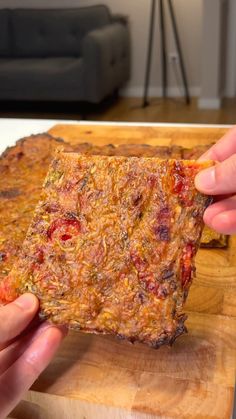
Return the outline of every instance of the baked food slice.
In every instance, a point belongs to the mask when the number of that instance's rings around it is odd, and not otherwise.
[[[15,146],[7,148],[4,153],[0,156],[0,216],[1,220],[0,237],[0,282],[6,276],[13,266],[23,242],[34,212],[35,207],[39,200],[43,182],[47,173],[53,154],[60,144],[68,151],[73,150],[85,154],[93,152],[101,153],[102,147],[95,148],[91,143],[80,143],[73,147],[62,139],[57,139],[46,133],[36,135],[32,135],[19,140]],[[109,153],[115,146],[107,146],[103,151]]]
[[[31,221],[35,207],[40,197],[43,182],[48,170],[54,151],[60,144],[64,146],[66,150],[73,150],[82,154],[113,155],[115,150],[119,148],[118,154],[122,154],[123,146],[116,147],[111,144],[103,146],[96,146],[91,143],[79,143],[72,146],[61,139],[57,139],[46,133],[36,135],[32,135],[19,140],[15,146],[7,148],[4,153],[0,156],[0,216],[1,220],[0,237],[0,282],[6,276],[11,269],[17,256]],[[142,147],[142,155],[145,152],[146,146]],[[164,156],[163,149],[160,155]],[[129,153],[129,146],[126,146]],[[134,150],[136,146],[131,146]]]
[[[170,158],[173,159],[183,159],[183,147],[175,145],[171,145],[173,146],[170,146]],[[191,159],[186,159],[189,160],[193,160]],[[157,156],[158,158],[158,155]]]
[[[223,248],[227,247],[228,243],[228,236],[217,232],[205,225],[203,231],[201,239],[201,247],[210,248]],[[183,158],[186,159],[196,159],[196,160],[210,148],[213,144],[207,145],[199,145],[194,147],[190,149],[183,149]]]
[[[194,147],[188,148],[183,148],[182,154],[183,152],[183,158],[187,160],[193,159],[196,160],[208,150],[214,143],[209,144],[195,145]]]
[[[129,157],[133,156],[140,157],[156,157],[166,159],[179,159],[183,158],[187,160],[195,159],[196,160],[212,145],[199,145],[189,149],[174,145],[172,146],[155,146],[147,144],[123,144],[116,146],[111,144],[103,146],[92,146],[92,144],[85,150],[84,144],[81,144],[81,152],[90,155],[108,155],[125,156]],[[225,248],[228,244],[228,236],[218,233],[207,226],[204,227],[201,239],[201,247],[210,248]]]
[[[41,199],[36,210],[19,258],[12,271],[0,285],[0,297],[3,303],[11,300],[25,291],[33,292],[40,299],[41,315],[55,323],[63,323],[71,328],[93,333],[110,333],[134,341],[144,342],[154,347],[173,342],[177,336],[185,332],[184,321],[186,317],[182,312],[182,307],[188,293],[194,271],[194,257],[198,247],[203,223],[201,218],[209,200],[194,188],[194,178],[197,172],[210,164],[191,161],[163,160],[155,158],[139,158],[87,156],[70,153],[58,153],[53,161],[45,181]]]
[[[170,158],[171,154],[171,149],[167,146],[154,146],[147,144],[120,144],[122,145],[117,145],[113,151],[112,155],[130,157],[153,157],[166,158]]]
[[[228,246],[229,236],[221,234],[215,231],[206,225],[205,225],[202,233],[201,242],[201,247],[204,248],[225,248]]]
[[[0,215],[1,219],[0,240],[0,281],[6,276],[11,269],[24,239],[32,217],[35,206],[39,199],[41,191],[41,187],[49,166],[54,151],[60,143],[68,150],[74,150],[80,153],[89,155],[94,154],[100,155],[141,156],[145,157],[152,156],[163,158],[185,158],[190,157],[197,158],[206,150],[206,146],[200,146],[194,149],[184,149],[178,146],[171,146],[173,147],[129,144],[124,144],[116,146],[109,144],[105,146],[95,146],[90,143],[80,143],[72,146],[65,142],[61,139],[57,139],[46,133],[43,134],[33,135],[18,141],[15,146],[7,149],[0,157]],[[203,247],[227,247],[227,236],[221,235],[206,227],[203,231],[201,242]]]
[[[0,283],[11,269],[21,247],[30,223],[36,205],[40,197],[43,182],[48,170],[53,154],[60,144],[67,144],[62,140],[56,139],[47,134],[34,135],[19,140],[14,147],[7,148],[0,158],[0,216],[1,220],[0,237]]]

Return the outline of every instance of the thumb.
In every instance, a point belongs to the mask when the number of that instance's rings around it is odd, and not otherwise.
[[[195,179],[195,185],[198,190],[206,194],[212,195],[216,195],[227,194],[236,192],[236,153],[230,157],[222,162],[215,165],[198,173]]]
[[[27,293],[22,295],[15,301],[5,306],[0,306],[0,350],[2,345],[12,339],[19,335],[28,325],[32,320],[37,312],[38,311],[39,303],[36,297],[32,294]]]

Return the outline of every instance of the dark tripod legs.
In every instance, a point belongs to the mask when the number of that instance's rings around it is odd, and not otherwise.
[[[142,108],[149,106],[148,97],[148,90],[150,78],[150,74],[152,57],[153,37],[154,33],[155,20],[156,0],[152,0],[150,21],[149,36],[147,59],[144,90]],[[190,104],[190,98],[187,79],[182,52],[178,31],[172,0],[166,0],[169,8],[170,16],[174,35],[177,52],[179,57],[180,67],[183,85],[184,87],[186,104]],[[165,30],[164,7],[164,0],[159,0],[160,14],[160,21],[161,41],[162,63],[162,79],[163,97],[167,97],[167,65],[166,42]]]
[[[183,58],[180,41],[179,38],[177,26],[172,0],[168,0],[168,4],[170,13],[171,20],[174,34],[176,47],[179,57],[180,66],[183,84],[184,85],[185,95],[186,104],[190,104],[190,98],[189,94],[187,78],[184,63]]]
[[[147,57],[147,61],[145,79],[145,83],[143,101],[142,107],[144,107],[148,106],[148,91],[150,76],[151,65],[152,55],[153,38],[154,30],[155,18],[156,0],[152,0],[151,10],[150,21],[149,40],[148,50]]]
[[[159,0],[160,20],[160,25],[161,43],[162,63],[162,95],[165,99],[167,95],[167,74],[166,45],[165,26],[164,7],[163,0]]]

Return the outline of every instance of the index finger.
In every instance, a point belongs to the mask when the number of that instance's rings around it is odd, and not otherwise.
[[[231,155],[236,153],[236,126],[235,126],[230,130],[215,144],[206,152],[201,156],[199,160],[213,160],[221,162],[230,157]]]

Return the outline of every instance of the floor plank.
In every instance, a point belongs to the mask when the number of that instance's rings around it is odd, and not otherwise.
[[[85,116],[87,120],[106,121],[147,122],[165,122],[188,123],[230,124],[236,123],[236,99],[224,99],[222,109],[216,110],[199,110],[197,104],[197,98],[193,98],[190,105],[186,106],[182,98],[174,99],[169,98],[164,100],[159,98],[152,98],[148,107],[144,109],[141,106],[142,102],[141,98],[119,98],[116,100],[111,100],[95,107],[86,108],[76,103],[38,103],[0,103],[0,117],[25,118],[30,118],[79,119]]]
[[[136,98],[120,98],[114,105],[100,115],[92,114],[88,119],[103,120],[125,121],[136,122],[166,122],[189,123],[200,123],[223,124],[234,124],[236,121],[236,99],[224,99],[222,109],[218,110],[199,110],[197,104],[197,98],[193,98],[190,105],[186,106],[182,99],[168,99],[164,100],[160,99],[151,99],[150,106],[145,109],[141,108],[141,100]]]

